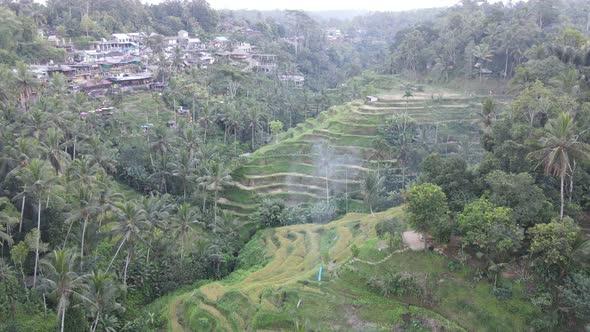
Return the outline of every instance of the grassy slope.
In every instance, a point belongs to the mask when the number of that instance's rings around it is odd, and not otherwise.
[[[317,330],[402,330],[425,331],[444,326],[449,330],[494,331],[500,330],[525,331],[527,318],[537,314],[524,299],[517,284],[513,288],[513,297],[508,300],[499,300],[490,295],[491,287],[487,282],[472,282],[473,271],[466,268],[456,272],[447,270],[448,259],[433,253],[404,251],[390,254],[376,249],[378,242],[374,229],[376,222],[401,215],[401,209],[395,208],[375,216],[351,213],[341,219],[325,225],[298,225],[263,231],[248,244],[242,255],[245,265],[224,280],[215,282],[166,298],[167,305],[162,314],[168,322],[168,331],[196,331],[292,330],[298,325]],[[419,298],[408,297],[398,298],[382,296],[368,288],[367,281],[370,277],[384,275],[390,271],[409,273],[434,285],[435,304],[426,309]],[[360,261],[351,261],[350,248],[354,243],[361,248]],[[317,283],[318,268],[323,264],[324,270],[323,282]],[[297,308],[300,299],[302,304]]]
[[[381,100],[373,105],[365,105],[357,101],[334,107],[315,118],[310,119],[285,133],[282,141],[261,148],[251,155],[245,164],[234,172],[233,176],[242,184],[242,188],[231,188],[224,193],[223,208],[239,215],[244,215],[255,210],[257,204],[262,198],[273,197],[285,198],[290,204],[318,201],[325,197],[325,170],[319,167],[318,147],[326,142],[334,151],[335,164],[330,171],[331,196],[344,193],[345,181],[349,183],[348,189],[353,198],[360,189],[360,181],[366,173],[371,171],[370,159],[374,153],[372,146],[380,124],[390,115],[406,112],[420,124],[434,124],[430,130],[434,130],[435,123],[440,147],[446,151],[457,145],[457,139],[464,137],[471,142],[478,141],[473,130],[473,124],[480,107],[477,97],[465,97],[452,91],[433,87],[426,87],[424,92],[415,92],[415,97],[404,99],[402,89],[393,87],[400,83],[391,81],[386,92],[382,91]],[[446,144],[450,136],[453,140],[450,144]],[[429,141],[428,145],[437,145]]]

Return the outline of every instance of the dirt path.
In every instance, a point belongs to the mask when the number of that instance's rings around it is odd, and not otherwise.
[[[357,262],[361,262],[370,265],[377,265],[381,264],[386,261],[390,258],[395,254],[403,253],[404,252],[410,250],[410,248],[404,248],[402,249],[401,249],[394,251],[382,259],[376,262],[372,262],[356,258],[353,259],[353,261]]]
[[[424,249],[425,245],[423,237],[421,234],[414,231],[407,231],[402,233],[402,239],[405,244],[412,250],[416,251]]]
[[[185,330],[181,324],[180,325],[178,314],[179,314],[179,310],[182,305],[182,301],[183,301],[194,294],[194,292],[189,292],[179,296],[170,303],[168,312],[168,316],[170,323],[170,327],[171,331],[176,332],[185,332]]]
[[[229,323],[225,317],[219,310],[212,306],[204,303],[202,303],[198,306],[201,310],[205,311],[217,319],[217,321],[221,323],[220,327],[227,331],[232,331],[231,325]]]

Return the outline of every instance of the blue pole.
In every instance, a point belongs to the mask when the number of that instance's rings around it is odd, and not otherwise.
[[[318,274],[318,282],[321,282],[322,276],[322,272],[323,268],[324,267],[320,266]]]

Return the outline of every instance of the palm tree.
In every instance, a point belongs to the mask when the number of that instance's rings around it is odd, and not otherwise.
[[[173,51],[172,57],[171,60],[171,67],[176,71],[178,71],[183,67],[184,63],[184,53],[182,49],[178,46],[176,46]]]
[[[49,123],[48,118],[49,117],[48,113],[43,111],[39,109],[35,109],[27,115],[25,124],[28,129],[28,133],[30,133],[35,139],[39,140],[47,128]]]
[[[179,141],[184,147],[188,153],[188,158],[192,160],[195,156],[195,153],[200,144],[200,140],[197,131],[196,127],[192,125],[188,125],[179,131],[178,138]]]
[[[170,202],[171,198],[169,194],[161,195],[155,195],[151,194],[150,196],[143,196],[140,200],[140,204],[145,214],[147,223],[151,229],[166,229],[165,221],[169,218],[169,213],[173,206]],[[150,252],[153,235],[150,239],[147,250],[146,261],[149,263]]]
[[[237,140],[238,132],[240,132],[242,128],[243,114],[236,109],[233,109],[233,110],[229,112],[226,116],[227,116],[227,122],[226,124],[228,128],[232,133],[233,131],[234,140],[234,144]]]
[[[116,173],[116,161],[117,149],[110,147],[110,143],[106,143],[97,136],[90,136],[84,140],[84,152],[91,158],[92,162],[96,163],[102,167],[107,173],[112,174]]]
[[[392,116],[386,120],[386,127],[385,138],[391,145],[398,148],[398,154],[397,158],[402,172],[402,182],[401,187],[405,188],[405,174],[408,161],[411,154],[411,146],[416,137],[417,129],[417,125],[414,119],[408,113],[400,113]]]
[[[477,59],[478,59],[478,65],[480,77],[480,81],[482,80],[482,76],[485,63],[489,62],[493,59],[494,53],[489,44],[483,43],[482,44],[475,46],[472,51],[472,55]]]
[[[560,180],[560,217],[563,218],[564,210],[564,194],[565,178],[571,168],[571,164],[574,159],[590,159],[590,145],[584,142],[578,141],[579,134],[574,132],[576,125],[574,120],[568,112],[561,112],[557,118],[549,121],[546,127],[545,136],[540,139],[541,149],[530,153],[527,157],[534,160],[537,160],[544,165],[544,172],[548,175],[559,176]]]
[[[206,144],[207,140],[207,133],[209,129],[210,125],[214,124],[215,116],[208,105],[205,105],[202,110],[201,115],[198,120],[203,129],[203,144]]]
[[[74,188],[70,189],[71,192],[75,192],[75,205],[69,213],[66,222],[69,226],[64,241],[64,249],[73,225],[78,221],[82,221],[82,232],[80,238],[80,261],[81,267],[83,263],[85,239],[86,237],[86,231],[90,218],[100,213],[100,205],[97,199],[95,189],[90,185],[74,185]]]
[[[164,154],[160,157],[159,157],[156,164],[154,164],[154,168],[153,172],[150,176],[150,178],[155,178],[158,182],[158,190],[161,192],[168,193],[168,179],[173,173],[173,169],[175,165],[169,160],[171,159],[169,154]]]
[[[54,298],[57,303],[57,314],[60,319],[61,332],[64,331],[65,314],[70,302],[72,296],[84,298],[83,291],[87,289],[86,276],[77,274],[74,269],[77,258],[75,254],[67,250],[56,250],[47,257],[41,261],[44,276],[41,281],[44,293]]]
[[[13,102],[16,98],[13,97],[14,93],[14,89],[13,85],[14,81],[14,76],[11,70],[7,67],[2,67],[0,70],[0,104],[4,109],[8,109]],[[6,16],[2,16],[3,21],[6,24],[10,24],[5,21]],[[14,26],[19,26],[16,22]]]
[[[137,242],[145,242],[144,237],[144,233],[148,230],[150,225],[146,219],[146,213],[136,201],[126,201],[116,205],[117,211],[116,221],[111,231],[114,237],[120,237],[120,243],[112,259],[107,268],[106,272],[108,272],[117,256],[123,245],[127,245],[127,253],[124,270],[123,283],[126,284],[128,267],[132,257],[133,251]]]
[[[157,195],[150,194],[152,195],[141,197],[139,203],[142,209],[145,213],[145,217],[151,227],[164,229],[165,227],[164,223],[168,218],[170,214],[170,210],[174,207],[170,202],[171,200],[171,196],[167,194],[161,195],[157,194]]]
[[[4,285],[3,294],[0,298],[4,303],[8,303],[13,309],[13,313],[16,306],[14,304],[15,298],[9,294],[13,294],[15,291],[10,281],[16,280],[16,273],[12,267],[12,266],[7,263],[6,262],[3,257],[0,257],[0,285]]]
[[[110,182],[99,178],[96,184],[97,196],[97,200],[100,207],[100,211],[97,216],[97,221],[100,228],[103,220],[110,212],[116,210],[116,204],[124,199],[124,195],[122,193],[114,191]]]
[[[380,167],[381,161],[387,160],[391,158],[392,152],[391,146],[387,142],[383,137],[378,137],[380,138],[375,139],[372,145],[373,151],[370,156],[368,160],[373,161],[374,160],[377,164],[377,173],[380,174]]]
[[[17,62],[16,72],[14,76],[16,86],[19,92],[19,99],[21,106],[24,111],[28,111],[28,102],[33,94],[33,90],[36,85],[36,81],[34,76],[29,70],[28,66],[22,62]]]
[[[91,315],[94,319],[91,328],[91,332],[95,332],[102,315],[114,310],[118,310],[122,306],[116,301],[121,292],[120,284],[113,280],[113,275],[102,271],[98,271],[92,273],[87,276],[88,287],[86,295],[87,301],[90,307],[89,310]]]
[[[206,174],[198,179],[198,181],[206,190],[214,193],[214,226],[217,218],[217,209],[218,193],[226,187],[236,185],[232,178],[230,174],[230,170],[226,166],[226,165],[216,161],[212,161],[209,166],[205,168]]]
[[[570,68],[566,71],[562,71],[558,76],[557,79],[561,88],[563,92],[569,95],[574,95],[575,90],[578,86],[579,77],[578,72],[575,68]]]
[[[0,197],[0,246],[2,246],[5,241],[10,247],[13,242],[12,236],[10,235],[11,231],[11,225],[19,224],[18,213],[8,198],[4,197]]]
[[[373,208],[377,200],[382,193],[384,189],[383,184],[385,178],[378,175],[380,174],[373,172],[368,173],[363,182],[363,190],[362,192],[364,200],[368,207],[372,215],[374,216]]]
[[[180,178],[182,184],[183,192],[183,200],[186,201],[187,195],[187,185],[188,179],[192,177],[196,168],[195,167],[196,160],[190,157],[191,153],[181,149],[177,160],[171,163],[172,169],[172,175]]]
[[[33,158],[40,158],[40,143],[33,137],[22,136],[15,139],[14,141],[10,140],[10,136],[14,133],[8,132],[6,139],[7,143],[3,148],[0,159],[3,163],[2,166],[6,171],[7,176],[10,174],[15,174],[23,167],[27,165],[29,160]]]
[[[163,36],[159,34],[152,34],[152,35],[146,38],[145,43],[147,47],[151,48],[154,54],[160,54],[163,52],[165,45],[165,40]]]
[[[410,89],[406,89],[404,93],[403,97],[406,101],[406,112],[407,110],[409,102],[409,99],[413,97],[413,95]]]
[[[83,220],[83,225],[81,239],[80,259],[81,265],[84,254],[85,235],[88,222],[90,217],[98,215],[101,211],[101,206],[96,193],[95,186],[98,181],[97,178],[104,170],[96,163],[91,160],[88,156],[83,156],[74,161],[68,171],[68,179],[72,188],[70,190],[77,193],[76,201],[77,205],[70,215],[67,221],[70,225],[64,243],[64,247],[71,229],[72,224],[78,220]]]
[[[496,115],[495,108],[496,110],[496,105],[492,97],[487,97],[482,103],[482,110],[479,116],[480,116],[479,123],[484,131],[488,131],[494,123],[496,119]]]
[[[171,229],[174,235],[174,239],[180,246],[180,256],[181,262],[184,257],[185,247],[188,242],[192,239],[195,232],[194,226],[202,223],[198,219],[198,212],[192,208],[189,203],[183,203],[177,207],[177,211],[170,225],[170,229]]]
[[[318,149],[319,161],[319,167],[324,170],[325,176],[326,203],[329,203],[330,199],[329,180],[330,182],[331,168],[332,162],[335,153],[333,147],[328,144],[324,144],[320,145]]]
[[[217,227],[216,232],[220,234],[224,239],[239,239],[239,231],[241,228],[242,222],[231,213],[227,213],[222,211],[221,215],[216,225]]]
[[[258,129],[262,129],[262,115],[260,109],[257,107],[254,107],[250,108],[246,116],[247,116],[246,121],[247,119],[247,125],[251,130],[251,149],[253,152],[254,148],[254,145],[256,132]]]
[[[18,173],[17,177],[23,184],[23,192],[20,193],[37,199],[37,228],[40,232],[41,228],[42,196],[47,193],[57,178],[52,175],[51,167],[44,160],[32,159],[27,166],[21,169]],[[35,254],[35,263],[33,281],[33,287],[36,286],[38,263],[39,259],[39,246],[40,236],[38,236]]]
[[[61,145],[64,138],[64,133],[58,129],[54,128],[49,128],[46,132],[46,137],[41,143],[45,157],[45,159],[49,160],[55,171],[57,176],[62,170],[63,165],[70,159],[68,154],[63,150]]]

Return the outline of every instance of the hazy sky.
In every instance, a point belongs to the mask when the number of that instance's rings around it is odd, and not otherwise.
[[[343,10],[360,9],[374,11],[400,11],[421,8],[444,7],[451,6],[459,2],[459,0],[360,0],[264,0],[208,0],[212,7],[216,9],[254,9],[261,10],[284,9],[299,9],[311,11],[328,10]]]

